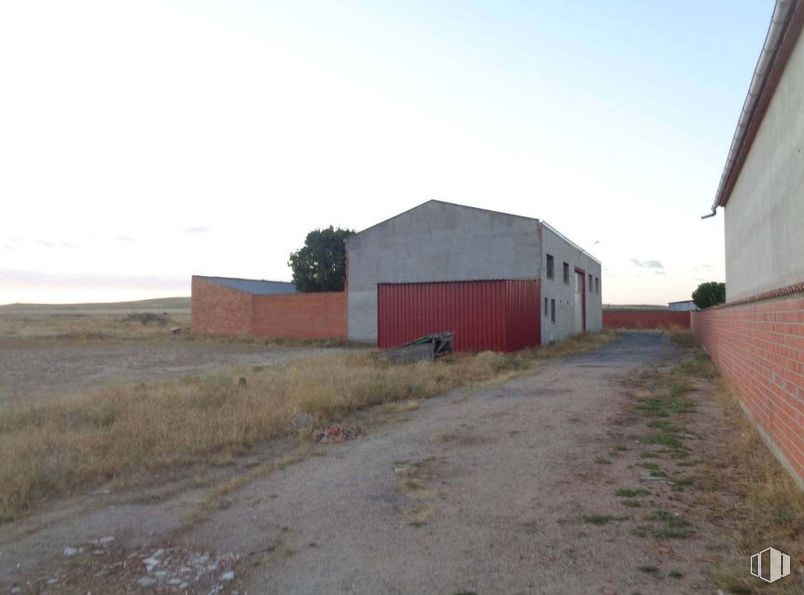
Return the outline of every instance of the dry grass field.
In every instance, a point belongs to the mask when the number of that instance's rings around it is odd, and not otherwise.
[[[140,483],[151,473],[203,463],[227,462],[270,439],[309,433],[315,425],[321,425],[368,406],[400,400],[428,398],[468,384],[497,379],[532,366],[539,360],[589,350],[614,339],[612,332],[580,337],[542,349],[511,355],[488,353],[450,356],[439,361],[392,367],[372,350],[348,350],[317,357],[302,357],[275,364],[188,370],[176,378],[121,382],[107,376],[103,387],[87,387],[72,396],[46,401],[16,400],[14,406],[0,407],[0,519],[7,520],[34,510],[51,498],[80,493],[107,481],[119,486]],[[142,324],[129,316],[130,309],[76,309],[70,313],[20,307],[0,319],[0,343],[11,341],[16,347],[48,340],[52,349],[66,351],[76,343],[98,343],[111,351],[121,342],[162,337],[176,341],[165,328],[182,320],[181,310],[174,308],[167,324]],[[233,340],[201,339],[221,352],[232,346]],[[152,341],[134,341],[133,349],[153,350]],[[156,312],[166,312],[164,302],[155,304]],[[182,337],[179,343],[195,340],[191,337]]]
[[[179,327],[186,331],[190,322],[190,307],[189,298],[166,298],[160,299],[104,304],[15,304],[0,306],[0,340],[56,339],[79,340],[150,338],[168,335],[171,328]]]

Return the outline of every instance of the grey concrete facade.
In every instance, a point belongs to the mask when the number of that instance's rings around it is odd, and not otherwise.
[[[559,264],[562,258],[600,277],[600,263],[536,219],[501,213],[438,201],[430,201],[350,237],[346,243],[348,263],[348,335],[351,340],[372,343],[377,342],[377,286],[381,283],[402,283],[510,279],[541,279],[543,289],[552,282],[545,281],[543,273],[545,258],[542,241],[549,242]],[[602,319],[600,295],[591,294],[587,300],[588,330],[599,330]],[[555,322],[542,337],[552,336],[555,341],[570,334],[574,323],[566,311]],[[556,273],[562,274],[558,263]]]
[[[726,266],[727,301],[750,297],[764,292],[804,281],[804,153],[804,109],[804,41],[799,38],[758,130],[725,208]]]
[[[543,344],[560,340],[577,333],[583,324],[583,312],[578,315],[575,304],[575,295],[579,288],[585,295],[586,319],[586,330],[590,332],[602,330],[602,295],[601,266],[599,262],[548,225],[543,223],[540,227],[543,265],[541,279],[542,302],[541,307],[541,335]],[[548,255],[553,257],[554,267],[553,279],[549,278],[546,264]],[[555,323],[552,319],[552,299],[556,302],[556,310]],[[569,273],[565,281],[564,268],[565,262]],[[582,273],[583,281],[578,278]]]

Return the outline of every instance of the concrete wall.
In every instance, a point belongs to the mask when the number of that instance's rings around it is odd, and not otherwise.
[[[617,310],[603,310],[603,327],[609,329],[667,329],[678,328],[689,329],[691,324],[690,311],[633,310],[617,309]]]
[[[541,254],[537,220],[435,201],[430,201],[347,239],[348,273],[348,337],[354,341],[377,342],[377,283],[454,281],[539,278]]]
[[[562,339],[575,333],[575,310],[574,303],[575,281],[575,267],[584,270],[586,282],[586,311],[587,331],[592,332],[602,330],[602,284],[600,263],[548,226],[540,225],[542,250],[541,285],[542,312],[541,333],[542,344]],[[547,279],[547,254],[554,256],[555,272],[553,279]],[[550,299],[556,299],[556,323],[551,322],[550,307]],[[564,283],[563,266],[565,262],[569,265],[569,283]],[[548,301],[548,312],[545,316],[544,303],[545,297]],[[595,278],[600,279],[599,284],[600,292],[596,291]],[[588,277],[591,272],[593,279],[591,286],[588,281]]]
[[[725,209],[727,301],[731,301],[752,296],[773,289],[801,282],[804,278],[804,234],[801,229],[804,218],[804,151],[804,57],[804,40],[799,38],[755,138]]]
[[[798,481],[800,487],[804,488],[804,283],[796,293],[790,296],[716,307],[692,313],[692,328],[696,338],[709,354],[723,377],[729,385],[771,449]]]

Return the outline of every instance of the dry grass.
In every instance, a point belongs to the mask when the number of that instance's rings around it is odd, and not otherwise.
[[[404,409],[417,399],[432,397],[465,385],[504,377],[528,368],[535,359],[567,354],[595,348],[615,338],[613,334],[589,335],[540,351],[515,354],[484,353],[455,355],[436,361],[394,367],[369,350],[347,352],[264,367],[256,367],[155,383],[108,387],[81,398],[0,411],[0,519],[9,519],[38,507],[47,499],[81,492],[110,480],[122,486],[140,482],[152,473],[202,463],[229,462],[269,439],[309,434],[312,426],[327,423],[371,405],[399,402]],[[246,378],[246,386],[240,386],[239,377]]]
[[[189,313],[168,313],[165,324],[143,324],[135,320],[124,320],[127,313],[113,314],[85,314],[71,313],[63,314],[0,315],[0,339],[45,339],[82,340],[152,338],[162,336],[170,336],[171,327],[180,327],[186,333],[190,323]]]
[[[726,519],[733,524],[733,551],[726,553],[726,561],[711,573],[718,587],[732,593],[751,593],[756,591],[758,582],[745,572],[746,562],[750,555],[772,545],[793,555],[804,551],[804,494],[773,455],[739,405],[737,399],[718,378],[717,372],[708,356],[698,349],[692,356],[671,371],[671,397],[673,385],[689,388],[691,384],[706,387],[706,393],[717,399],[724,414],[725,438],[718,443],[714,452],[706,457],[699,487],[706,492],[698,496],[697,506],[713,519]],[[767,586],[762,592],[786,593],[796,591],[795,581],[782,581],[772,586]],[[687,345],[687,339],[680,333],[680,345]],[[686,399],[683,390],[678,398]],[[665,399],[672,405],[672,398]]]
[[[667,336],[677,344],[682,347],[693,347],[695,344],[695,339],[690,329],[687,329],[674,325],[664,331]]]
[[[788,473],[774,457],[732,395],[721,385],[717,393],[725,411],[727,422],[733,429],[731,442],[722,450],[716,462],[718,468],[730,470],[724,474],[713,467],[708,469],[711,482],[708,487],[714,493],[727,498],[710,498],[708,502],[716,514],[732,519],[735,523],[735,546],[730,560],[713,573],[719,587],[734,593],[753,593],[757,583],[746,576],[745,563],[749,556],[771,545],[794,556],[804,553],[804,495]],[[772,592],[796,592],[795,581],[781,581],[773,587]]]
[[[611,342],[620,336],[618,332],[611,330],[605,330],[595,333],[588,333],[571,337],[567,339],[529,352],[530,356],[536,359],[546,359],[570,356],[599,348]]]

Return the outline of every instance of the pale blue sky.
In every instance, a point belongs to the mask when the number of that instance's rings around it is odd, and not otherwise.
[[[288,279],[287,256],[312,228],[332,224],[361,229],[431,198],[543,218],[600,258],[604,265],[604,301],[611,303],[660,303],[687,298],[699,281],[723,278],[722,217],[700,222],[714,195],[734,128],[773,7],[773,1],[421,2],[328,2],[8,2],[0,5],[0,188],[5,214],[0,221],[0,302],[102,301],[188,294],[191,273]]]

